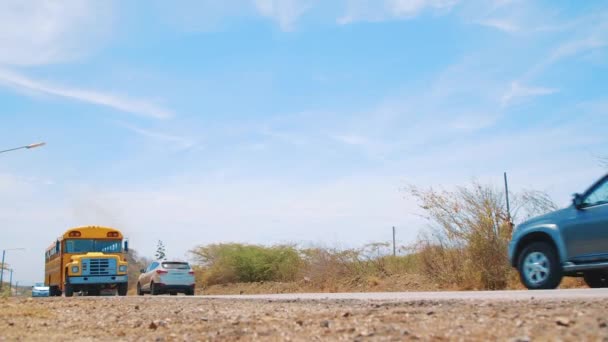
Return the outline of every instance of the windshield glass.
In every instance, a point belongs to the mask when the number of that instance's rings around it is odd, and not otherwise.
[[[75,239],[66,241],[65,250],[66,253],[78,253],[95,252],[114,253],[122,251],[121,240],[104,240],[82,239]]]
[[[45,287],[47,286],[43,283],[36,283],[35,282],[34,287]]]
[[[190,267],[188,263],[182,262],[164,262],[163,261],[162,266],[164,269],[190,269]]]

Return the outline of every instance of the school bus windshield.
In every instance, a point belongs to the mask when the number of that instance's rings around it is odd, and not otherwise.
[[[65,244],[65,253],[82,253],[93,252],[116,253],[121,252],[122,250],[121,240],[105,240],[83,239],[75,239],[71,240],[67,240]]]

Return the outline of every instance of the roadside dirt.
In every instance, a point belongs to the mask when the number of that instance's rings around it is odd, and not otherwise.
[[[296,282],[264,282],[236,283],[216,285],[211,286],[201,289],[202,294],[212,295],[235,294],[265,294],[288,293],[331,292],[392,292],[415,291],[437,291],[439,287],[428,282],[423,276],[414,274],[407,274],[382,278],[374,277],[369,277],[362,279],[357,278],[353,279],[343,279],[342,281],[328,284],[318,284],[311,281],[303,280]]]
[[[369,277],[362,279],[357,278],[353,279],[343,279],[342,281],[328,284],[319,284],[309,281],[303,280],[296,282],[289,282],[285,283],[277,282],[266,282],[234,283],[209,286],[198,290],[198,294],[217,295],[250,294],[304,293],[315,292],[392,292],[458,290],[481,290],[473,288],[465,288],[455,285],[452,287],[443,288],[427,280],[424,276],[416,274],[404,274],[380,278],[376,277]],[[565,277],[559,288],[585,288],[587,287],[581,278]],[[506,289],[524,289],[518,278],[514,278]],[[129,294],[136,294],[134,290]]]
[[[496,340],[519,341],[535,340],[542,341],[608,341],[608,319],[605,314],[608,300],[504,301],[430,301],[396,302],[327,300],[305,301],[272,301],[234,300],[163,296],[155,297],[127,297],[19,298],[0,299],[0,341],[56,341],[63,340],[90,341],[198,341],[202,340],[233,341],[267,340],[274,341],[346,340],[351,341],[452,340],[481,341]]]

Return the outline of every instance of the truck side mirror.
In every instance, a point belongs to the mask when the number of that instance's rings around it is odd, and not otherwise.
[[[575,208],[579,209],[582,207],[583,201],[582,195],[581,195],[577,193],[576,192],[573,196],[573,200],[572,201]]]
[[[143,269],[140,269],[141,274],[142,273],[145,273],[145,269],[141,268]]]

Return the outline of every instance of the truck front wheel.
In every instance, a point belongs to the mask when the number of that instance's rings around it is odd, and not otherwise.
[[[128,291],[128,283],[120,283],[118,286],[118,295],[121,296],[126,296]]]
[[[554,289],[560,284],[562,277],[562,271],[554,247],[548,243],[544,242],[534,242],[524,248],[520,255],[518,263],[518,269],[521,281],[529,290],[544,289]]]
[[[72,297],[73,295],[74,290],[71,284],[67,283],[65,285],[64,291],[65,297]]]

